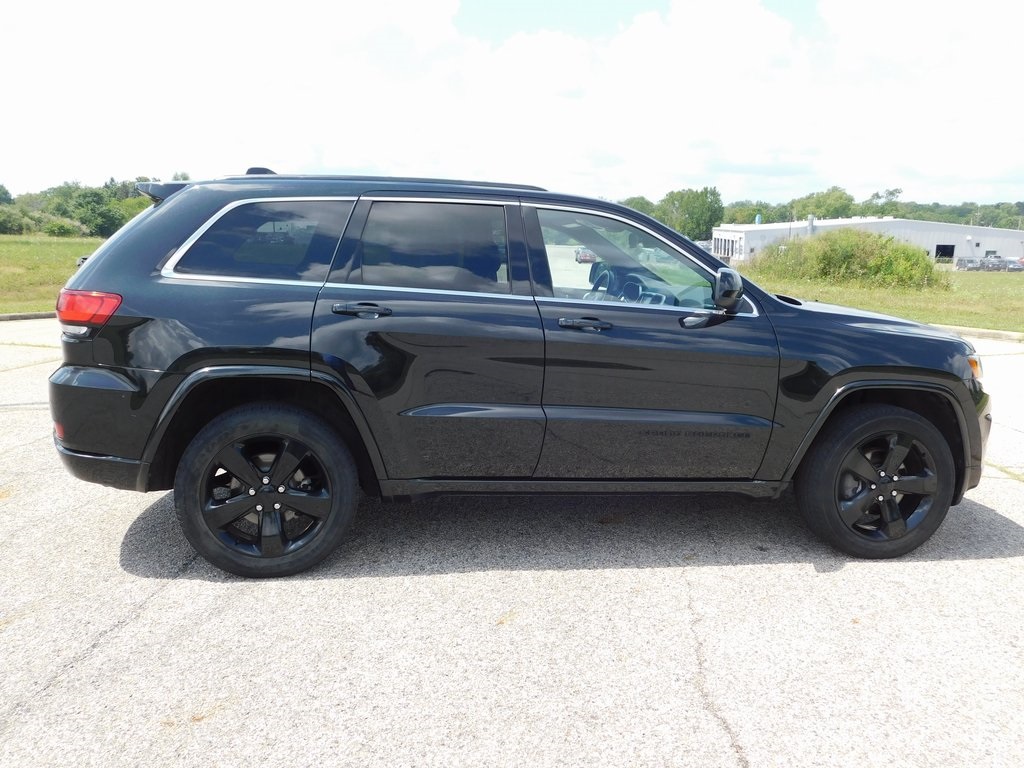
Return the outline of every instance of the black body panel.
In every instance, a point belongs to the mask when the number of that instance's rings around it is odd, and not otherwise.
[[[754,478],[772,431],[778,373],[778,353],[772,325],[763,317],[735,316],[702,328],[683,328],[682,319],[693,314],[683,309],[646,308],[612,302],[591,305],[540,299],[547,346],[544,405],[550,424],[537,476],[559,478],[685,479]],[[612,325],[600,332],[559,327],[560,318],[595,317]]]

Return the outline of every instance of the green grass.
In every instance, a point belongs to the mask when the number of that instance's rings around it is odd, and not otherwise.
[[[741,265],[740,269],[764,289],[806,300],[815,300],[827,303],[840,304],[915,320],[927,323],[1024,332],[1024,273],[949,272],[950,290],[920,290],[901,288],[875,288],[813,280],[786,279],[759,275],[756,270]]]
[[[57,238],[39,235],[0,235],[0,314],[53,310],[60,289],[77,268],[75,263],[79,257],[92,253],[104,240],[97,238]]]

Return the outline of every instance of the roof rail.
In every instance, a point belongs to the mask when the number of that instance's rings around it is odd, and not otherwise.
[[[540,186],[510,183],[468,180],[422,177],[408,177],[365,175],[299,174],[280,174],[281,179],[299,179],[322,180],[353,181],[391,183],[408,183],[454,185],[501,189],[517,189],[543,192],[548,190]],[[259,167],[248,168],[245,176],[228,176],[229,179],[240,179],[250,175],[279,175],[270,169]]]

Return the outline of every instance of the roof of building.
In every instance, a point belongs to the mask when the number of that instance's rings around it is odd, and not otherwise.
[[[813,219],[814,228],[854,227],[865,224],[883,224],[891,226],[909,225],[914,226],[924,226],[935,229],[975,234],[982,232],[998,235],[1024,238],[1024,230],[942,222],[918,219],[897,218],[890,216],[881,217],[860,216],[856,217],[829,219]],[[780,222],[761,224],[721,224],[714,229],[724,233],[771,232],[784,232],[808,227],[808,220],[798,220],[790,222]]]

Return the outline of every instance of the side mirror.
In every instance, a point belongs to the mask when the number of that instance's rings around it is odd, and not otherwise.
[[[742,279],[738,271],[728,268],[722,268],[717,271],[713,289],[713,299],[716,306],[727,312],[733,312],[741,300],[744,292]]]

